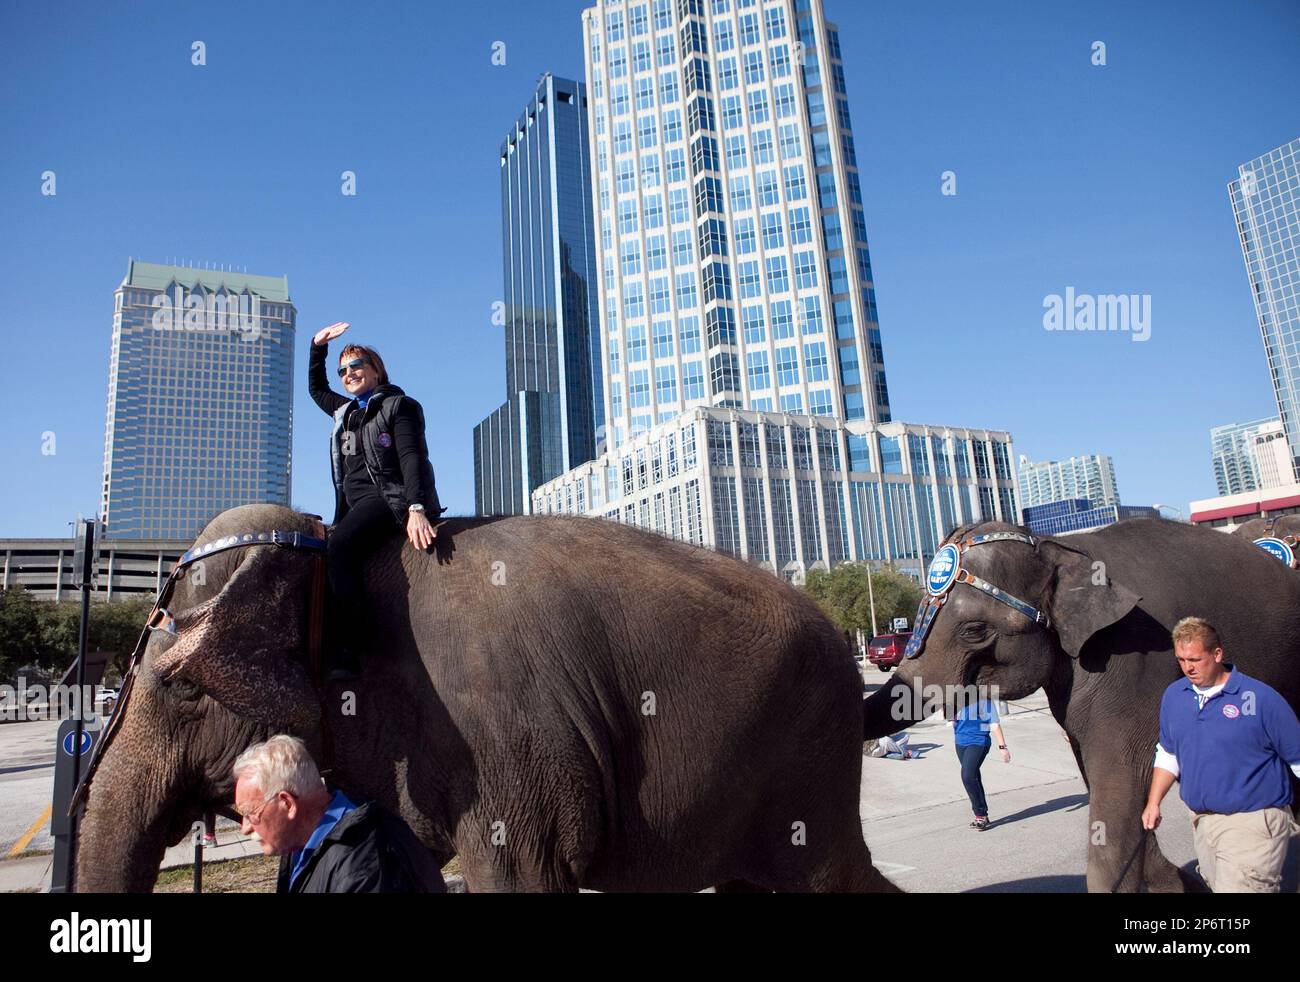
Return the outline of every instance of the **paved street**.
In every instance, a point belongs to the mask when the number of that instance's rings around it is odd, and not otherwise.
[[[1042,691],[1008,705],[1009,713],[1001,722],[1013,762],[1005,765],[993,749],[981,769],[993,826],[982,833],[968,827],[973,816],[962,784],[950,726],[938,715],[911,729],[912,749],[921,749],[922,757],[910,761],[864,758],[861,800],[864,833],[876,865],[907,892],[1064,892],[1085,890],[1088,814],[1087,792],[1064,734],[1050,714]],[[1167,858],[1184,868],[1195,861],[1189,815],[1174,787],[1162,806],[1162,824],[1156,835]],[[1300,838],[1293,838],[1283,885],[1285,892],[1300,891]],[[865,678],[873,692],[888,676],[870,667]]]
[[[53,785],[55,739],[59,722],[35,721],[0,724],[0,860],[6,858],[15,844],[51,804]],[[28,845],[27,850],[49,850],[54,846],[46,823]]]
[[[1083,891],[1088,821],[1087,793],[1062,732],[1048,712],[1044,695],[1040,693],[1011,704],[1003,725],[1013,763],[1005,764],[992,752],[982,770],[994,826],[983,833],[967,828],[972,816],[961,782],[950,728],[939,716],[912,728],[912,748],[922,755],[909,761],[864,758],[860,808],[864,833],[877,865],[903,889],[916,892],[1005,891],[1054,892]],[[41,885],[50,859],[32,854],[53,848],[46,821],[16,860],[9,853],[51,803],[56,722],[0,724],[0,891]],[[1158,837],[1167,855],[1180,866],[1194,862],[1189,815],[1174,791],[1167,797]],[[218,835],[223,846],[209,859],[256,853],[256,843],[242,839],[234,825],[223,820]],[[1300,890],[1300,838],[1293,840],[1283,887],[1288,893]],[[187,841],[169,851],[164,866],[187,864],[193,852]],[[871,668],[866,680],[873,689],[887,677]]]

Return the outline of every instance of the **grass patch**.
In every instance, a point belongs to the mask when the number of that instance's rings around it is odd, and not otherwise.
[[[274,893],[279,867],[279,857],[253,856],[207,863],[203,865],[202,887],[203,893]],[[161,871],[154,887],[154,893],[193,893],[193,866],[183,866]],[[442,870],[444,877],[461,874],[458,856],[454,857]]]
[[[274,893],[279,866],[279,857],[253,856],[215,862],[204,863],[202,875],[202,889],[204,893]],[[154,888],[154,893],[193,893],[193,870],[192,865],[165,870],[160,873]]]

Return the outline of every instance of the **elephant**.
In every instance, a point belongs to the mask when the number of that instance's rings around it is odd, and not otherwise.
[[[1225,660],[1276,689],[1294,707],[1300,704],[1300,635],[1293,620],[1300,607],[1300,578],[1248,541],[1207,528],[1158,519],[1136,519],[1068,537],[1032,536],[1025,528],[993,521],[957,527],[944,542],[967,546],[946,599],[917,643],[924,646],[901,663],[891,683],[864,700],[864,739],[877,738],[919,721],[940,707],[949,715],[985,687],[997,687],[996,699],[1019,699],[1042,687],[1054,717],[1067,734],[1091,800],[1086,886],[1090,892],[1124,891],[1176,892],[1204,889],[1162,855],[1154,835],[1145,834],[1140,821],[1151,779],[1163,691],[1182,675],[1172,652],[1171,629],[1182,616],[1201,615],[1217,627],[1224,642]],[[972,577],[992,585],[1024,607],[999,600],[971,582]],[[929,578],[943,591],[948,573],[937,558]],[[984,534],[994,539],[969,544]]]
[[[148,891],[164,853],[208,809],[233,815],[232,762],[249,745],[279,731],[303,737],[333,786],[398,812],[441,864],[458,855],[469,891],[726,891],[894,892],[898,889],[873,866],[859,818],[861,679],[844,640],[811,599],[754,564],[619,523],[573,515],[446,519],[431,550],[419,551],[395,533],[368,561],[363,574],[374,620],[361,677],[315,682],[305,662],[312,555],[268,543],[211,554],[202,575],[179,578],[171,604],[175,630],[150,636],[118,732],[107,745],[87,794],[78,855],[77,889],[95,892]],[[221,513],[198,536],[200,545],[256,530],[310,531],[314,517],[273,505],[247,505]]]
[[[1253,542],[1261,538],[1267,537],[1282,540],[1291,551],[1293,570],[1300,569],[1300,514],[1288,514],[1269,519],[1263,518],[1252,519],[1236,527],[1232,534]],[[1274,542],[1273,547],[1281,555],[1274,556],[1285,563],[1286,550],[1278,548]]]

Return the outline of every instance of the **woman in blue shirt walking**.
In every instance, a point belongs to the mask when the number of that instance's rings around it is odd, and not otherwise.
[[[954,719],[955,748],[961,767],[961,777],[975,815],[970,827],[983,831],[989,827],[988,808],[980,773],[980,769],[991,747],[990,733],[995,737],[1004,763],[1009,763],[1011,759],[999,722],[998,712],[994,703],[985,699],[959,709]]]

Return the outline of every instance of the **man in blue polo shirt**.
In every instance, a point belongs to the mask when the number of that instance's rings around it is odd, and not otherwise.
[[[1218,632],[1204,619],[1191,617],[1180,620],[1173,629],[1174,652],[1185,678],[1170,685],[1162,696],[1159,739],[1150,790],[1142,818],[1143,828],[1153,831],[1160,824],[1160,804],[1175,780],[1180,780],[1180,795],[1191,812],[1200,875],[1214,892],[1278,892],[1289,839],[1300,830],[1292,815],[1291,771],[1300,777],[1300,722],[1286,700],[1267,684],[1243,674],[1226,662]]]

